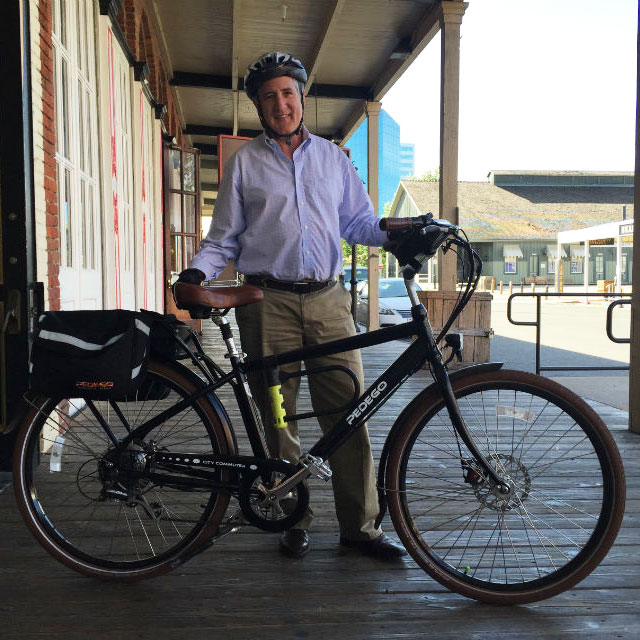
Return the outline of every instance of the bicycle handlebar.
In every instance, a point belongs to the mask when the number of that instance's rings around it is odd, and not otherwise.
[[[407,218],[382,218],[379,223],[380,229],[386,232],[391,238],[391,234],[402,233],[418,229],[423,229],[432,226],[448,229],[455,231],[459,230],[459,227],[444,219],[434,219],[432,213],[428,213],[423,215]]]

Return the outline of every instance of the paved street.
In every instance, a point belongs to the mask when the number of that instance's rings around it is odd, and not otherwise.
[[[603,367],[626,366],[629,362],[629,345],[613,343],[606,335],[606,318],[608,302],[593,299],[586,305],[583,298],[543,298],[541,308],[541,367]],[[491,341],[491,359],[505,362],[506,366],[535,372],[535,327],[512,325],[507,318],[507,292],[501,295],[496,292],[492,304],[491,326],[496,334]],[[605,403],[618,408],[628,410],[628,371],[576,371],[541,371],[543,375],[556,378],[582,396]],[[620,338],[628,338],[630,329],[630,305],[615,307],[613,314],[613,336]],[[512,319],[520,321],[535,321],[535,302],[533,298],[515,298],[512,304]]]

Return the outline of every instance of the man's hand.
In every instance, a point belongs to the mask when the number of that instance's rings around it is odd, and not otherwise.
[[[189,268],[182,271],[179,275],[178,279],[175,284],[182,282],[192,284],[200,285],[206,278],[205,273],[198,269],[194,268]]]

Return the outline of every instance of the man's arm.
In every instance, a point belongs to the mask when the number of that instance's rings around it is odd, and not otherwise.
[[[361,244],[371,246],[382,246],[387,240],[386,233],[379,229],[379,219],[375,216],[371,201],[359,176],[349,160],[345,157],[345,166],[343,188],[343,196],[339,211],[340,228],[341,236],[350,244]]]
[[[205,274],[205,279],[217,278],[222,272],[230,260],[235,261],[239,252],[238,237],[245,229],[245,223],[241,185],[241,174],[236,154],[226,164],[220,185],[211,224],[206,237],[202,240],[199,251],[192,260],[190,267],[199,270]]]

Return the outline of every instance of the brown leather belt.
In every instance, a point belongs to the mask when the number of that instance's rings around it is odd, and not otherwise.
[[[245,275],[245,283],[264,288],[290,292],[297,294],[306,294],[316,292],[332,286],[337,280],[332,279],[321,281],[282,281],[259,275]]]

